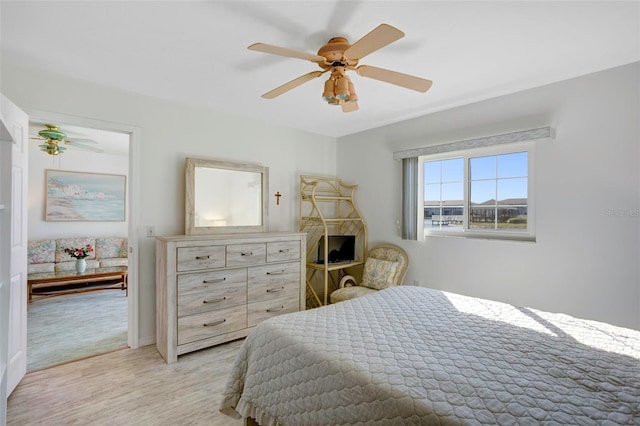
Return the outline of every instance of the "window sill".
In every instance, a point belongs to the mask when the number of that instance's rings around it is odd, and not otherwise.
[[[449,238],[470,239],[489,240],[511,242],[531,242],[535,243],[536,239],[535,235],[525,234],[514,234],[477,232],[471,231],[453,232],[439,231],[433,232],[424,235],[423,242],[432,237],[441,238]]]

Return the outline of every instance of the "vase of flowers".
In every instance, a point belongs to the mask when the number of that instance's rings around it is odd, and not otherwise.
[[[86,246],[78,248],[65,248],[64,252],[68,254],[72,257],[76,259],[76,263],[75,268],[78,273],[83,273],[86,269],[86,262],[85,258],[89,256],[90,253],[94,251],[94,249],[89,243]]]

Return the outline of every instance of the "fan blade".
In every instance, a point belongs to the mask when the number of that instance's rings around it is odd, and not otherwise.
[[[71,139],[65,139],[65,142],[70,143],[82,143],[97,144],[98,142],[94,140],[90,139],[86,139],[75,138]]]
[[[101,149],[96,147],[85,145],[82,143],[78,143],[78,141],[75,141],[65,140],[65,144],[71,146],[75,148],[82,149],[98,153],[102,153],[105,152]]]
[[[353,102],[349,102],[341,104],[342,111],[346,113],[349,112],[353,112],[358,110],[359,109],[357,101],[351,101]]]
[[[405,33],[387,24],[381,24],[373,30],[352,45],[344,53],[345,57],[352,60],[358,60],[375,51],[403,37]]]
[[[292,49],[271,45],[263,43],[256,43],[249,46],[248,49],[254,51],[277,55],[302,59],[307,60],[313,62],[324,62],[325,58],[317,55]]]
[[[356,72],[361,76],[378,80],[421,92],[426,92],[432,86],[432,81],[414,76],[371,66],[363,65],[356,68]]]
[[[318,77],[327,71],[314,71],[307,74],[301,76],[291,81],[286,83],[271,91],[262,95],[263,98],[268,99],[272,99],[285,93],[301,85],[306,82]]]

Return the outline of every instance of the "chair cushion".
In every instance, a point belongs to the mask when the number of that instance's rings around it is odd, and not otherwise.
[[[27,245],[28,257],[28,264],[35,264],[54,263],[55,261],[56,243],[54,239],[46,239],[44,240],[29,240]]]
[[[366,261],[365,264],[361,286],[376,290],[380,290],[394,285],[396,272],[398,267],[398,263],[369,257]]]
[[[95,238],[91,237],[84,237],[80,238],[71,238],[57,239],[57,249],[55,255],[55,263],[68,262],[75,261],[75,259],[63,250],[66,248],[79,248],[91,245],[94,249],[93,251],[89,253],[86,259],[95,259],[95,250],[96,243]]]
[[[39,263],[29,264],[27,270],[28,274],[36,273],[49,272],[53,272],[55,267],[55,263],[51,262],[52,263]]]
[[[128,259],[126,258],[113,258],[109,259],[99,259],[100,267],[109,267],[124,266],[128,266]]]
[[[376,292],[378,290],[371,289],[366,287],[358,286],[353,286],[349,287],[345,287],[337,290],[331,293],[330,297],[331,303],[337,303],[346,300],[362,296]]]
[[[106,238],[100,238],[96,238],[96,258],[100,259],[127,258],[128,254],[127,248],[128,244],[127,238],[110,237]]]

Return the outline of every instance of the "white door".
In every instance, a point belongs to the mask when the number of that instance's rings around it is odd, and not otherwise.
[[[27,359],[26,349],[27,345],[27,231],[28,141],[28,116],[0,93],[0,259],[0,368],[2,376],[0,378],[0,424],[4,424],[6,416],[6,400],[26,373]]]

